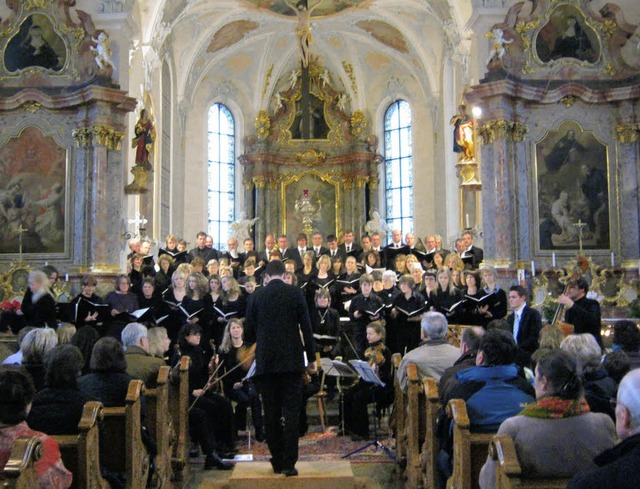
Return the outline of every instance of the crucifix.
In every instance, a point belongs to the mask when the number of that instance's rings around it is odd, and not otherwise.
[[[22,260],[23,246],[23,235],[27,230],[20,225],[18,229],[17,228],[19,243],[19,258],[20,262]]]
[[[129,219],[128,222],[130,224],[134,224],[135,226],[135,234],[136,238],[141,236],[140,231],[144,231],[145,228],[141,228],[140,225],[144,225],[147,223],[147,219],[142,215],[141,216],[139,212],[136,212],[135,217],[134,219]]]
[[[580,218],[577,223],[572,224],[572,225],[578,228],[579,236],[579,249],[580,253],[582,253],[583,243],[583,229],[586,225],[586,223],[583,223]]]

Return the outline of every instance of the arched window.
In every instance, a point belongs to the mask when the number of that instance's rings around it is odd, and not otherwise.
[[[234,203],[235,199],[235,125],[233,117],[229,109],[222,104],[216,103],[211,106],[208,115],[208,233],[213,236],[215,249],[226,248],[226,242],[229,235],[229,227],[235,219]]]
[[[399,100],[390,105],[385,114],[384,125],[385,149],[385,189],[386,211],[386,222],[393,229],[401,229],[403,236],[414,229],[413,216],[414,216],[413,195],[412,133],[412,115],[410,105],[405,101]]]

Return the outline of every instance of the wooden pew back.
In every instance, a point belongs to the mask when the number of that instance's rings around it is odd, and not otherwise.
[[[4,479],[2,482],[4,487],[10,489],[31,489],[37,486],[37,475],[35,470],[34,463],[41,457],[41,441],[37,436],[31,437],[17,437],[12,447],[9,459],[6,464],[2,475]]]
[[[527,478],[522,475],[522,471],[513,440],[509,435],[494,435],[489,447],[489,456],[496,461],[496,489],[564,489],[572,478],[549,478],[543,479],[539,478],[535,479]]]
[[[394,375],[394,415],[391,424],[391,428],[395,431],[396,441],[396,461],[401,465],[406,464],[406,407],[405,396],[398,380],[397,375]],[[392,361],[395,371],[397,371],[401,362],[402,356],[398,353],[392,354]]]
[[[406,447],[406,474],[408,486],[412,488],[417,488],[421,486],[422,482],[420,454],[425,436],[425,399],[416,364],[407,364],[407,403],[406,410],[407,414],[406,427],[406,438],[407,442]]]
[[[68,435],[55,435],[50,437],[58,442],[65,467],[73,473],[73,482],[71,488],[76,489],[110,489],[110,485],[100,474],[99,428],[98,424],[103,418],[103,408],[102,403],[95,401],[90,401],[85,404],[80,422],[78,426],[78,434]]]
[[[101,453],[101,462],[109,471],[126,474],[126,489],[145,489],[149,470],[149,457],[146,448],[143,443],[141,433],[141,396],[145,387],[141,380],[132,380],[129,385],[125,407],[104,407],[104,417],[102,435],[104,435],[103,451]]]
[[[171,488],[173,447],[175,440],[172,417],[169,411],[169,383],[170,367],[164,365],[158,370],[156,389],[145,389],[145,397],[147,413],[147,428],[151,437],[155,440],[157,448],[156,465],[154,476],[155,482],[153,486],[157,489],[166,489]]]
[[[425,378],[423,381],[423,388],[425,399],[425,433],[424,442],[422,446],[421,463],[424,487],[433,488],[438,488],[437,462],[439,450],[439,442],[436,431],[436,427],[439,411],[441,406],[439,401],[438,384],[434,378]]]
[[[494,433],[471,433],[470,424],[465,402],[460,399],[451,399],[447,407],[447,412],[454,422],[453,435],[453,473],[447,482],[447,489],[475,489],[479,487],[478,483],[480,471],[486,460],[488,452],[488,448]]]
[[[187,356],[183,356],[172,372],[178,377],[171,380],[169,391],[169,411],[171,414],[173,426],[175,433],[175,443],[173,443],[173,455],[172,460],[173,476],[175,481],[181,481],[185,478],[189,460],[188,455],[189,433],[188,415],[189,403],[189,370],[190,358]]]

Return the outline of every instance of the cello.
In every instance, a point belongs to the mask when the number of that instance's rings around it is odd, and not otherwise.
[[[567,277],[565,286],[561,295],[566,294],[570,284],[585,274],[589,266],[589,262],[587,258],[583,256],[577,256],[577,265],[573,270],[572,274]],[[566,337],[574,333],[574,325],[560,320],[560,319],[564,314],[565,305],[559,303],[553,318],[551,325],[558,326],[562,331],[564,336]]]

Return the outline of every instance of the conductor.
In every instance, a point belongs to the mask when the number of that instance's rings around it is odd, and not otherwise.
[[[303,399],[303,375],[306,369],[312,372],[316,369],[315,361],[306,361],[315,359],[315,345],[306,301],[300,289],[282,282],[286,267],[280,260],[268,262],[264,273],[267,284],[252,294],[249,299],[246,312],[245,336],[248,342],[256,342],[256,362],[255,381],[264,404],[266,440],[272,457],[270,461],[275,473],[281,473],[288,477],[299,474],[295,467],[298,457],[298,422]]]

